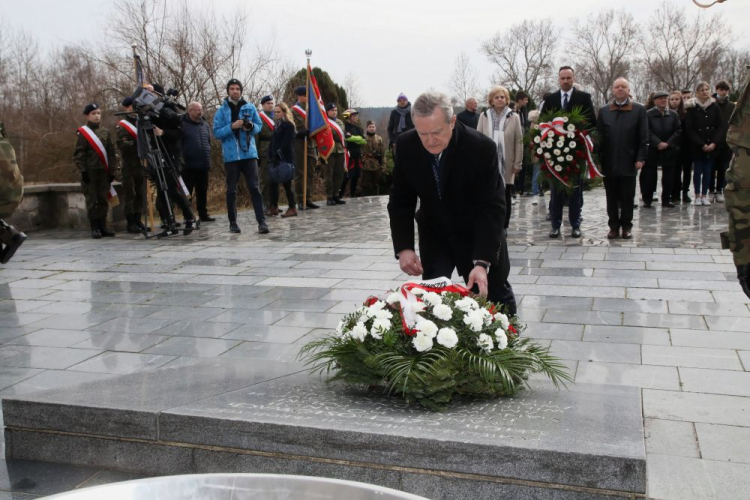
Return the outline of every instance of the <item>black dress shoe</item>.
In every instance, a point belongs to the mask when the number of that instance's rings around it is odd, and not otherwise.
[[[676,206],[674,203],[670,202],[668,203],[664,203],[663,202],[662,207],[673,208]]]
[[[560,235],[560,228],[554,228],[550,231],[549,236],[551,238],[558,238]]]
[[[267,234],[269,233],[269,229],[266,223],[265,222],[260,224],[259,223],[258,230],[259,234]]]
[[[580,229],[581,228],[573,228],[571,234],[572,237],[575,238],[580,238],[582,237],[582,233]]]
[[[632,237],[632,232],[629,230],[622,230],[622,238],[625,239],[631,239]]]
[[[342,205],[346,204],[346,201],[342,200],[342,199],[337,197],[333,199],[336,205]]]
[[[547,213],[545,220],[548,221],[550,221],[552,216],[551,213]]]
[[[336,205],[335,201],[331,198],[330,198],[326,201],[326,205],[328,206],[332,206]]]
[[[205,222],[213,222],[217,220],[215,218],[208,215],[204,215],[200,217],[200,221]]]
[[[316,209],[320,208],[320,207],[312,202],[308,201],[306,206],[307,206],[308,209]]]
[[[233,233],[237,234],[241,233],[241,230],[236,222],[234,223],[230,223],[230,232]]]
[[[643,207],[646,208],[652,208],[652,204],[651,202],[645,203],[645,201]]]

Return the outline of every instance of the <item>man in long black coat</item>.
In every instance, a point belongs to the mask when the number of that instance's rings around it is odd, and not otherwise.
[[[513,315],[516,311],[515,299],[508,279],[510,264],[503,229],[505,197],[499,170],[496,143],[475,131],[457,122],[447,95],[428,91],[414,102],[412,112],[415,129],[404,133],[398,139],[396,160],[388,208],[394,249],[402,271],[411,276],[423,275],[424,280],[450,275],[456,268],[468,286],[494,302],[506,304]],[[418,227],[421,259],[415,252],[414,218]],[[419,199],[420,209],[415,210]]]
[[[590,94],[574,88],[575,78],[573,69],[568,66],[562,66],[559,71],[559,81],[560,87],[559,91],[551,93],[544,99],[540,114],[558,110],[569,112],[578,107],[586,116],[588,127],[592,128],[596,127],[596,116],[591,96]],[[578,188],[570,195],[559,189],[551,188],[550,217],[552,229],[549,235],[552,239],[560,236],[560,229],[562,222],[564,204],[567,198],[569,207],[569,221],[572,229],[571,234],[574,238],[580,238],[582,234],[580,229],[583,200],[583,178],[578,181]]]

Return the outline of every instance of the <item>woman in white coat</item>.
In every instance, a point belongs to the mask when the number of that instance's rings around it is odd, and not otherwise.
[[[490,91],[488,101],[491,107],[480,115],[477,130],[491,139],[496,143],[501,175],[505,185],[506,213],[504,224],[507,233],[511,211],[511,199],[515,175],[521,171],[523,156],[523,131],[519,116],[509,108],[510,95],[507,89],[501,86],[496,86]]]

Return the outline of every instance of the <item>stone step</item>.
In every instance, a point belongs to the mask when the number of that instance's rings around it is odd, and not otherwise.
[[[580,384],[559,392],[543,382],[532,381],[533,391],[525,391],[515,398],[458,402],[444,413],[433,413],[378,394],[359,392],[336,386],[328,386],[316,375],[307,375],[299,364],[239,359],[215,359],[198,364],[162,369],[83,384],[71,389],[3,400],[8,458],[41,460],[89,465],[147,474],[173,474],[223,472],[257,472],[310,475],[362,481],[402,490],[436,500],[460,498],[624,498],[646,494],[646,469],[640,391],[633,387]]]

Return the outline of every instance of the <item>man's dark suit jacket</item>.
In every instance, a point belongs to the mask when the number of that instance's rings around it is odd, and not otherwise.
[[[467,249],[473,260],[483,260],[497,265],[497,257],[503,241],[503,224],[505,216],[505,195],[499,172],[497,146],[493,141],[457,121],[449,145],[443,154],[441,182],[442,188],[442,200],[438,194],[432,163],[432,155],[423,146],[415,129],[405,132],[398,138],[396,159],[388,209],[395,253],[415,249],[414,218],[418,222],[420,234],[431,233],[430,241],[460,241]],[[508,274],[508,269],[496,271],[493,267],[492,272]],[[418,199],[421,207],[415,214]]]
[[[593,129],[596,125],[596,115],[591,96],[590,94],[573,88],[569,97],[568,105],[564,111],[569,112],[576,107],[580,107],[587,118],[589,128]],[[558,110],[562,109],[562,102],[560,89],[544,98],[544,104],[542,109],[542,113],[546,113],[554,110]]]

